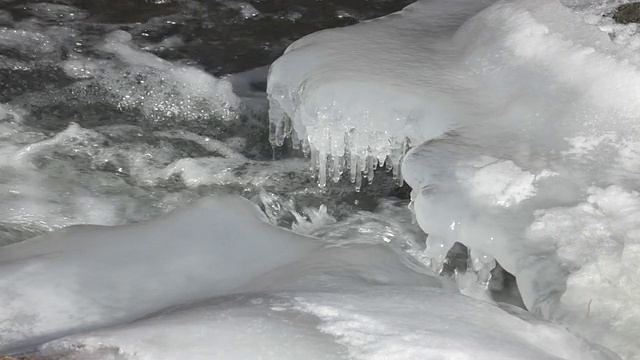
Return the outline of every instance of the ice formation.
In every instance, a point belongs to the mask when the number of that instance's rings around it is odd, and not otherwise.
[[[412,208],[422,229],[429,234],[427,251],[434,259],[442,258],[456,241],[471,247],[473,267],[485,283],[496,260],[516,277],[526,306],[531,312],[562,323],[614,350],[625,359],[640,359],[638,305],[640,288],[636,280],[638,261],[638,172],[640,93],[640,58],[636,52],[639,41],[635,24],[618,25],[607,16],[615,7],[614,3],[539,1],[424,1],[416,2],[398,13],[349,27],[322,31],[296,41],[271,68],[268,87],[273,144],[281,145],[287,135],[308,147],[321,184],[348,171],[358,187],[361,172],[370,178],[376,165],[386,161],[396,172],[402,161],[402,176],[412,188]],[[413,149],[404,154],[408,143]]]

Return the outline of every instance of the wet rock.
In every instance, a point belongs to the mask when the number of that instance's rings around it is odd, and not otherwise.
[[[616,22],[621,24],[636,23],[640,23],[640,2],[635,2],[631,3],[627,3],[619,6],[616,10],[612,17]]]

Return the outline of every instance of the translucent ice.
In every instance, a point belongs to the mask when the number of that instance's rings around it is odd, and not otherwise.
[[[515,276],[528,310],[563,323],[614,349],[626,359],[640,359],[638,343],[640,324],[636,311],[640,286],[632,279],[636,271],[637,209],[640,94],[640,57],[635,50],[640,37],[628,26],[621,28],[605,16],[613,3],[565,1],[569,8],[557,1],[422,1],[417,2],[398,13],[349,27],[318,32],[295,42],[271,68],[268,87],[273,144],[281,145],[285,136],[302,141],[311,153],[312,166],[319,169],[319,181],[322,186],[331,175],[337,178],[345,171],[358,181],[362,171],[371,178],[372,168],[386,159],[396,171],[402,159],[402,176],[412,188],[412,208],[422,229],[429,234],[427,251],[438,265],[449,250],[457,241],[471,247],[471,262],[480,282],[486,284],[496,260]],[[602,291],[614,284],[616,291]],[[413,147],[405,156],[406,144]]]

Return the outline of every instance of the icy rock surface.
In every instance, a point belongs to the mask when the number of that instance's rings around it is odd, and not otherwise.
[[[345,28],[321,31],[295,42],[271,68],[268,87],[273,144],[280,145],[288,135],[308,148],[322,186],[328,178],[350,172],[358,187],[362,172],[371,179],[372,168],[384,161],[397,172],[402,161],[402,175],[412,188],[413,209],[420,227],[429,234],[427,252],[437,266],[456,241],[470,247],[472,267],[480,275],[477,281],[486,283],[496,260],[515,276],[528,310],[564,324],[617,351],[624,359],[640,359],[640,349],[636,340],[640,335],[638,267],[638,175],[640,92],[640,59],[635,24],[619,25],[606,16],[616,7],[608,2],[508,1],[454,1],[420,1],[395,14]],[[407,143],[413,147],[405,156]]]

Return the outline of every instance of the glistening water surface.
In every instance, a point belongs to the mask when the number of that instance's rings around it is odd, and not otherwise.
[[[362,196],[361,207],[372,209],[379,200],[377,191],[368,196],[355,194],[350,185],[330,190],[346,196],[346,200],[318,191],[298,153],[272,148],[269,142],[265,102],[266,68],[293,40],[322,28],[344,26],[399,9],[409,1],[251,1],[113,1],[1,1],[0,6],[0,117],[2,121],[0,179],[3,208],[0,212],[1,244],[23,240],[42,232],[73,224],[123,224],[151,218],[195,199],[217,192],[231,192],[254,198],[262,189],[292,198],[303,197],[298,206],[317,206],[328,201],[350,207]],[[339,217],[349,212],[337,205],[328,208]],[[399,191],[384,183],[382,197]],[[282,161],[272,162],[273,155]]]

